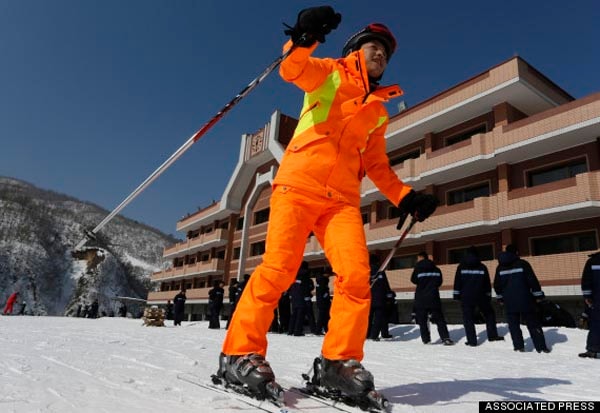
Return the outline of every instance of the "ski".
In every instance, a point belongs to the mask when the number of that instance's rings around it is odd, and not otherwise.
[[[339,402],[330,398],[320,396],[311,391],[305,387],[304,388],[296,387],[292,387],[284,389],[286,390],[284,391],[294,393],[302,397],[310,398],[312,400],[330,408],[332,408],[342,412],[350,413],[354,413],[356,410],[349,408],[353,406],[346,405]]]
[[[267,399],[259,400],[245,392],[241,386],[226,386],[205,381],[200,377],[190,373],[179,373],[176,378],[186,382],[220,394],[225,395],[256,409],[267,412],[288,413],[301,412],[307,410],[313,411],[320,408],[313,406],[306,406],[306,409],[300,406],[295,406],[303,399],[309,399],[324,408],[331,409],[346,413],[353,413],[357,410],[347,408],[336,401],[317,396],[302,388],[292,387],[288,388],[282,387],[284,391],[288,396],[285,404],[279,405],[273,401]],[[289,396],[292,394],[299,396],[295,399]]]
[[[248,393],[242,393],[236,389],[217,384],[204,382],[201,378],[193,374],[187,373],[176,374],[178,379],[203,388],[212,391],[225,395],[258,410],[271,413],[289,413],[290,411],[287,407],[279,405],[275,402],[267,399],[259,400]]]
[[[331,402],[331,406],[339,410],[350,411],[339,407],[341,403],[346,406],[361,409],[359,410],[376,413],[384,412],[388,413],[391,412],[392,406],[390,402],[379,392],[375,390],[371,390],[367,395],[361,396],[351,396],[343,394],[338,391],[320,386],[307,382],[305,388],[299,389],[302,393],[318,399]]]

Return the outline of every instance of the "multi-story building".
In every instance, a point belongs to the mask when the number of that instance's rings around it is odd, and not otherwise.
[[[418,251],[428,251],[444,274],[443,298],[450,298],[456,265],[470,245],[476,246],[493,276],[499,252],[509,243],[516,244],[522,256],[532,264],[548,297],[575,307],[580,303],[580,274],[588,254],[599,248],[600,211],[600,92],[576,100],[521,58],[515,57],[391,117],[386,137],[390,164],[399,177],[418,191],[434,194],[442,201],[433,217],[415,225],[391,261],[387,271],[392,288],[396,291],[402,320],[408,321],[414,289],[409,279]],[[172,268],[152,275],[158,289],[147,296],[150,303],[163,304],[184,284],[187,288],[190,319],[199,318],[212,280],[240,278],[259,264],[264,251],[272,181],[297,121],[276,111],[266,126],[256,133],[242,137],[238,163],[220,201],[177,222],[177,230],[186,233],[186,241],[165,249],[164,258],[172,262]],[[377,189],[367,176],[362,182],[361,207],[369,251],[386,256],[401,233],[396,230],[398,211]],[[328,263],[317,240],[312,236],[307,240],[305,258],[315,270],[323,269]]]

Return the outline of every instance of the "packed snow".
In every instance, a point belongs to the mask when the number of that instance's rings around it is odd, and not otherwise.
[[[144,327],[140,319],[110,318],[91,319],[60,317],[4,316],[0,319],[0,412],[179,412],[232,412],[257,410],[233,398],[183,381],[177,376],[189,372],[207,381],[216,368],[220,348],[226,330],[208,330],[208,322],[184,322],[181,327],[173,327],[173,321],[166,321],[167,327]],[[506,335],[507,342],[487,342],[484,325],[477,325],[480,346],[465,347],[464,328],[459,325],[449,325],[450,335],[458,343],[453,346],[441,345],[435,329],[432,333],[433,344],[422,345],[417,327],[413,325],[390,325],[390,331],[394,337],[391,341],[366,341],[364,365],[374,374],[376,385],[393,404],[393,412],[478,412],[478,400],[516,400],[531,401],[554,400],[599,400],[600,360],[582,359],[576,355],[584,350],[587,331],[567,328],[545,328],[545,335],[552,352],[548,354],[536,354],[530,339],[526,338],[526,353],[514,353],[506,326],[500,323],[499,332]],[[322,336],[295,337],[270,333],[268,358],[280,383],[285,387],[301,386],[301,373],[308,371],[321,346]],[[286,397],[292,412],[295,406],[301,411],[335,412],[339,410],[288,393]],[[529,334],[523,326],[525,338]]]

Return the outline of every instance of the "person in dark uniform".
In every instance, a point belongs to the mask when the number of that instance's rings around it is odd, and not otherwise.
[[[490,341],[504,340],[504,337],[499,337],[496,324],[496,316],[491,304],[491,283],[489,273],[487,268],[481,261],[477,249],[471,245],[462,261],[457,268],[454,281],[454,285],[453,298],[461,301],[463,317],[463,323],[465,330],[467,346],[477,346],[477,340],[475,322],[476,310],[483,314],[486,324],[486,329],[489,342]]]
[[[208,306],[210,315],[208,329],[220,329],[220,322],[219,320],[221,311],[223,304],[224,295],[223,282],[220,280],[215,280],[213,283],[213,288],[208,292],[209,298]]]
[[[280,325],[279,324],[280,329],[279,333],[288,333],[289,329],[290,322],[291,310],[290,297],[289,290],[285,290],[282,294],[278,303],[278,309]]]
[[[331,298],[329,286],[329,277],[324,275],[318,275],[316,279],[317,284],[316,289],[316,300],[318,316],[317,315],[316,332],[319,335],[326,333],[328,329],[328,325],[330,314],[329,315],[331,304]]]
[[[235,309],[236,300],[236,296],[237,290],[239,283],[237,279],[230,279],[229,284],[228,290],[229,308],[229,314],[226,326],[226,329],[229,325],[232,317]]]
[[[165,316],[167,320],[173,320],[173,305],[171,301],[172,300],[168,300],[166,306],[165,312],[166,314]]]
[[[391,291],[387,277],[384,271],[378,272],[380,264],[380,258],[376,255],[371,253],[370,257],[371,277],[370,275],[371,298],[369,330],[368,338],[376,341],[380,341],[380,333],[382,338],[392,338],[389,334],[388,325],[389,321],[386,309],[387,294]]]
[[[22,303],[21,309],[20,307],[19,315],[24,315],[26,310],[26,303],[24,300]]]
[[[305,319],[308,323],[311,333],[317,335],[316,321],[312,302],[313,292],[315,289],[315,284],[310,274],[302,279],[302,287],[304,295],[305,309]]]
[[[436,323],[439,335],[444,345],[452,345],[455,343],[450,338],[445,319],[442,310],[439,288],[442,284],[443,280],[441,271],[428,257],[427,252],[420,252],[417,257],[417,263],[414,268],[411,278],[411,282],[416,285],[415,298],[415,312],[417,324],[419,325],[421,338],[424,344],[431,343],[431,337],[428,325],[428,313],[431,312],[431,321]]]
[[[389,323],[394,324],[398,324],[400,323],[399,319],[398,308],[396,304],[396,292],[390,289],[386,295],[386,312],[388,319]],[[391,338],[391,335],[389,335],[389,330],[386,330],[389,337],[384,338]]]
[[[229,327],[239,300],[248,281],[251,275],[246,273],[243,277],[243,281],[239,282],[236,281],[236,286],[233,290],[233,299],[230,316],[228,320],[226,325],[226,329]],[[231,301],[231,294],[230,296],[230,303]]]
[[[519,257],[517,249],[513,244],[506,245],[505,251],[499,254],[498,259],[499,264],[496,270],[494,281],[494,288],[500,304],[504,306],[506,316],[513,345],[515,351],[524,352],[524,342],[520,322],[524,319],[535,347],[538,353],[549,353],[542,328],[536,312],[535,302],[544,300],[544,294],[537,278],[530,264]]]
[[[184,312],[186,297],[186,291],[185,287],[182,287],[179,293],[175,296],[173,300],[174,318],[174,326],[181,326],[181,323],[184,317]]]
[[[288,335],[303,336],[304,334],[304,322],[306,314],[305,292],[306,280],[309,276],[308,269],[308,262],[303,261],[298,271],[295,282],[291,285],[290,290],[289,288],[292,310]]]
[[[92,304],[90,309],[89,318],[96,319],[94,318],[98,318],[99,308],[99,304],[97,298]]]
[[[586,345],[586,351],[579,354],[579,357],[588,358],[600,358],[600,251],[591,255],[584,267],[581,281],[582,293],[586,304],[589,309],[588,320],[588,328],[589,328]]]
[[[125,304],[123,303],[121,303],[121,304],[118,311],[120,317],[126,317],[127,315],[127,308]]]

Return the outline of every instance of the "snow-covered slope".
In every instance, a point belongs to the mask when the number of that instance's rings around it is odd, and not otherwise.
[[[207,380],[215,372],[225,330],[209,330],[206,322],[183,323],[182,327],[173,328],[171,320],[166,327],[143,327],[140,320],[117,318],[86,319],[61,317],[0,317],[0,412],[114,412],[133,413],[174,412],[183,413],[257,411],[236,400],[179,380],[177,375],[191,372]],[[434,344],[423,345],[415,325],[397,325],[390,328],[394,341],[366,342],[364,364],[374,375],[377,387],[393,402],[393,412],[478,412],[478,400],[599,400],[598,383],[600,360],[579,359],[576,354],[584,350],[587,331],[564,328],[544,328],[547,341],[552,350],[551,354],[539,354],[532,350],[531,340],[526,338],[526,353],[514,353],[508,336],[506,342],[487,342],[483,325],[478,326],[480,346],[472,348],[464,345],[464,328],[456,325],[449,325],[451,337],[459,342],[454,346],[441,346],[434,331]],[[320,351],[322,337],[311,336],[299,337],[270,334],[268,358],[281,384],[288,387],[301,385],[300,374],[309,370],[313,359]],[[305,403],[293,394],[285,397],[290,403],[310,405],[302,410],[315,413],[338,411],[313,403]],[[500,334],[507,334],[507,325],[499,325]]]
[[[161,267],[163,247],[175,243],[175,239],[143,224],[118,216],[99,233],[102,249],[78,256],[72,254],[74,246],[83,238],[84,228],[94,228],[109,212],[94,205],[57,193],[40,189],[20,180],[0,177],[0,305],[14,291],[20,291],[19,303],[26,300],[28,310],[34,314],[44,314],[59,315],[73,311],[79,303],[89,303],[95,299],[99,300],[101,311],[111,312],[117,304],[109,299],[115,295],[145,298],[149,285],[148,278],[151,273]]]

